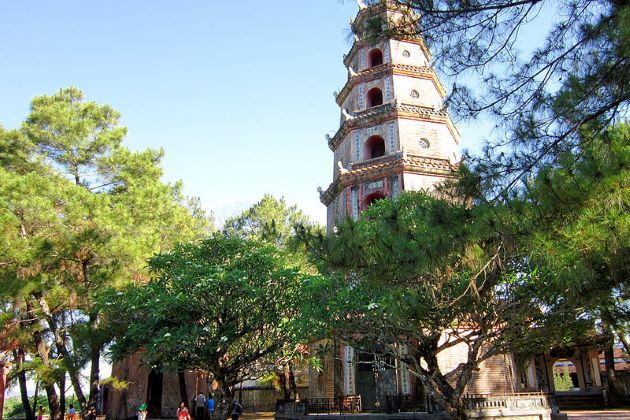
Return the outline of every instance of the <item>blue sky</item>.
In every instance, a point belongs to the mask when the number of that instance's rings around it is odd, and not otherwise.
[[[339,110],[331,94],[343,86],[347,75],[341,57],[349,50],[348,18],[356,14],[356,2],[335,0],[149,1],[0,1],[0,123],[6,128],[17,128],[27,115],[31,97],[51,93],[72,84],[83,90],[87,99],[110,104],[120,111],[129,131],[125,144],[132,149],[165,148],[165,181],[183,180],[187,195],[200,197],[204,206],[215,213],[220,220],[244,208],[269,193],[296,204],[320,223],[325,223],[325,207],[318,202],[317,186],[326,187],[331,182],[333,159],[324,139],[325,134],[333,134],[339,126]],[[487,125],[477,124],[461,128],[464,146],[472,144]]]

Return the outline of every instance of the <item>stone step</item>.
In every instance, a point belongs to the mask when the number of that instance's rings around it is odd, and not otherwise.
[[[603,395],[599,394],[594,395],[577,395],[573,396],[565,395],[556,395],[555,398],[557,404],[560,410],[585,409],[589,409],[604,408],[604,402]]]

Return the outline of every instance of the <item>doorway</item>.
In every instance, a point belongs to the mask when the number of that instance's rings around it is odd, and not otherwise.
[[[148,379],[147,398],[148,412],[148,416],[153,418],[157,418],[161,417],[162,394],[163,384],[163,373],[153,368],[149,374]]]

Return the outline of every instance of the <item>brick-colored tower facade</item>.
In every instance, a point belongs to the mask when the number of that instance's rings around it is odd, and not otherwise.
[[[348,78],[342,90],[334,95],[341,110],[341,125],[333,137],[327,136],[329,148],[334,152],[333,181],[326,190],[320,190],[320,199],[327,207],[327,228],[330,233],[338,222],[348,216],[356,219],[374,200],[391,197],[404,190],[421,190],[430,192],[436,185],[453,176],[459,157],[459,134],[443,105],[446,92],[431,65],[431,54],[420,35],[414,34],[418,17],[391,0],[383,0],[367,7],[359,0],[360,10],[351,24],[356,40],[343,61],[348,71]],[[385,363],[374,354],[359,351],[331,340],[324,340],[313,345],[313,350],[324,348],[323,369],[311,372],[309,384],[310,398],[333,398],[360,395],[364,410],[379,409],[390,396],[423,396],[423,392],[403,363],[393,358]],[[476,372],[466,389],[471,393],[513,392],[515,385],[512,356],[494,356],[482,364],[481,372]],[[466,347],[458,345],[439,356],[439,362],[444,371],[452,370],[466,358]]]
[[[362,6],[351,25],[356,39],[349,53],[344,56],[344,63],[348,70],[348,79],[342,90],[334,95],[341,110],[341,121],[339,129],[333,137],[327,136],[329,148],[334,152],[333,181],[325,191],[320,191],[320,199],[327,207],[327,224],[329,231],[341,219],[347,216],[355,218],[376,199],[393,196],[404,190],[431,190],[438,183],[451,176],[458,157],[459,134],[443,106],[445,91],[430,63],[431,55],[422,38],[416,35],[391,35],[402,32],[410,14],[402,12],[394,2],[384,1],[369,7]]]

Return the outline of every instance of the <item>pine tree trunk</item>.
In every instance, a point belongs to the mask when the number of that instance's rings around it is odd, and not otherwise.
[[[66,375],[64,372],[64,374],[59,380],[58,384],[60,391],[60,405],[62,413],[65,415],[66,411],[66,398],[65,394],[66,388]]]
[[[17,368],[17,375],[19,384],[21,400],[22,404],[25,414],[26,420],[33,420],[34,418],[33,412],[31,406],[28,395],[26,372],[23,369],[24,356],[24,352],[21,347],[13,351],[14,356],[14,360],[16,364]]]
[[[38,406],[38,400],[40,384],[39,379],[37,382],[36,380],[35,390],[33,398],[32,410],[33,416],[36,416],[38,409],[40,409]]]
[[[604,354],[607,377],[609,404],[614,407],[620,406],[620,399],[617,390],[617,380],[614,359],[614,335],[612,329],[611,317],[607,310],[602,310],[602,327],[604,335],[607,337],[607,342],[605,343]]]
[[[615,370],[613,340],[611,340],[606,346],[604,352],[608,386],[608,396],[609,402],[612,407],[617,407],[620,403],[620,398],[619,398],[616,386],[617,379]]]
[[[47,396],[51,420],[62,420],[63,416],[61,410],[58,397],[54,385],[54,381],[44,376],[42,379]],[[34,341],[36,346],[37,355],[38,355],[44,367],[52,371],[52,367],[48,355],[48,349],[43,339],[41,331],[36,330],[33,334]]]
[[[54,316],[50,310],[47,302],[41,293],[34,294],[34,296],[38,301],[40,307],[46,319],[50,329],[54,336],[57,350],[63,359],[68,371],[68,375],[73,386],[74,391],[80,406],[82,415],[85,416],[88,411],[87,402],[80,383],[80,371],[76,366],[73,358],[66,346],[65,339],[60,329]]]
[[[100,374],[100,361],[101,347],[100,342],[93,342],[91,350],[90,389],[87,416],[88,419],[95,419],[97,412],[97,406],[99,390]],[[98,327],[98,316],[95,314],[90,314],[90,322],[91,330],[95,332]]]

